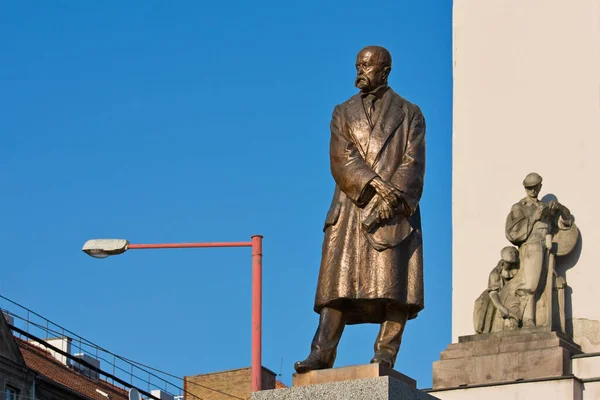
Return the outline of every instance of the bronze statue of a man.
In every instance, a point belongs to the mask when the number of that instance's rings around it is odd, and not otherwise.
[[[380,46],[369,46],[360,51],[356,60],[357,75],[355,84],[361,91],[334,109],[331,123],[330,156],[331,171],[336,184],[333,199],[324,224],[325,235],[314,309],[321,316],[308,358],[295,364],[298,373],[333,367],[337,348],[345,325],[364,323],[380,323],[380,330],[375,343],[375,353],[371,362],[394,367],[406,321],[415,317],[424,308],[422,239],[419,203],[423,190],[425,167],[425,121],[420,108],[395,93],[387,84],[392,65],[391,54]]]

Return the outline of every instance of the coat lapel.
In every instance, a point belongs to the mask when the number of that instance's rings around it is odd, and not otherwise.
[[[354,95],[349,101],[347,107],[348,117],[348,124],[349,132],[354,142],[357,146],[362,157],[366,160],[367,149],[368,149],[371,132],[371,129],[365,113],[362,101],[360,95]]]
[[[367,165],[374,166],[378,158],[389,138],[400,124],[403,122],[405,116],[402,110],[402,101],[400,97],[394,93],[391,87],[383,96],[379,110],[373,117],[374,126],[370,136],[366,158]]]

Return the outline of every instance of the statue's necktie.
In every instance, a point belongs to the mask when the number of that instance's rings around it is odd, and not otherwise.
[[[371,93],[366,96],[367,110],[367,115],[369,122],[370,120],[371,125],[373,125],[372,121],[372,117],[374,113],[375,109],[375,102],[377,97],[373,94]]]

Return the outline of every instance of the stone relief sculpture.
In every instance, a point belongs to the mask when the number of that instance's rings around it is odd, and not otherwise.
[[[486,333],[540,326],[552,327],[558,324],[561,331],[565,332],[565,310],[564,289],[566,285],[565,279],[555,272],[555,257],[569,254],[577,244],[579,233],[569,209],[554,199],[546,203],[537,198],[542,186],[542,177],[536,173],[529,173],[523,182],[527,196],[512,206],[511,210],[506,219],[505,232],[506,237],[513,245],[518,246],[518,267],[507,269],[507,264],[517,263],[512,256],[512,247],[503,249],[501,261],[491,273],[487,290],[475,301],[474,318],[474,328],[477,333]],[[558,308],[558,313],[552,308],[555,302]],[[558,314],[558,321],[554,323],[554,314]]]
[[[519,324],[516,316],[511,317],[510,312],[502,303],[499,296],[499,293],[508,281],[512,280],[519,270],[518,249],[512,246],[507,246],[501,250],[501,259],[490,273],[488,281],[488,287],[480,296],[476,301],[474,313],[474,324],[476,333],[488,333],[494,331],[500,331],[504,329],[504,325],[511,324],[510,329]],[[501,318],[495,318],[496,313],[500,313]],[[500,324],[500,326],[494,326],[494,324]]]

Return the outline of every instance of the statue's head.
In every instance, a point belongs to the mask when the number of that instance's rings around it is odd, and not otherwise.
[[[367,46],[360,51],[357,56],[356,63],[357,76],[355,80],[355,86],[364,92],[369,92],[386,83],[392,67],[392,60],[391,55],[388,50],[380,46]]]
[[[504,247],[501,251],[501,259],[506,262],[509,263],[513,264],[518,262],[518,249],[512,246],[506,246],[508,247]]]
[[[542,185],[542,178],[538,173],[532,172],[527,175],[524,180],[523,183],[527,196],[533,198],[537,198],[540,192]]]

